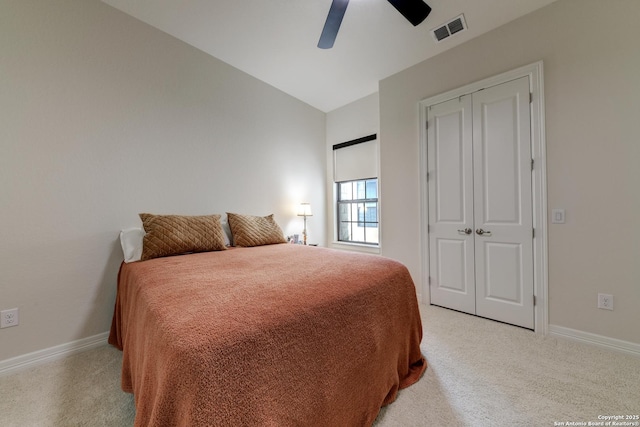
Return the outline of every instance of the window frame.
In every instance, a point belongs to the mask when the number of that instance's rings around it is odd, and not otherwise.
[[[345,181],[335,182],[336,190],[336,212],[337,242],[344,244],[351,244],[364,245],[372,247],[380,247],[380,238],[379,203],[379,177],[372,177]],[[350,200],[342,200],[342,184],[351,183],[353,189],[358,182],[363,182],[365,189],[365,197],[361,199],[352,197]],[[364,228],[364,240],[346,240],[341,238],[341,223],[345,222],[350,224],[350,237],[353,238],[353,225]],[[341,221],[341,205],[348,205],[350,211],[356,205],[357,215],[354,220],[353,215],[350,221]],[[367,181],[375,181],[375,187],[376,198],[367,198]],[[367,221],[367,204],[375,204],[375,215],[376,221]],[[367,230],[375,228],[377,236],[377,242],[366,242]],[[361,218],[360,208],[357,205],[364,205],[364,211]],[[369,223],[376,226],[368,226]]]

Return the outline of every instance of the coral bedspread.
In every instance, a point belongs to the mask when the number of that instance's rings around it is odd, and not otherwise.
[[[381,257],[299,245],[280,244],[162,258],[122,265],[119,275],[116,305],[109,342],[123,351],[122,389],[134,393],[136,408],[135,426],[367,426],[372,424],[382,406],[394,400],[398,390],[419,380],[427,366],[419,347],[422,331],[414,285],[406,267],[395,261]]]

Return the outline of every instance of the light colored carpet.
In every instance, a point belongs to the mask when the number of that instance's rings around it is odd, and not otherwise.
[[[440,426],[554,426],[554,422],[597,422],[600,415],[640,415],[640,358],[612,352],[570,341],[539,337],[530,331],[432,306],[422,306],[424,337],[422,347],[429,364],[428,370],[418,383],[400,392],[397,401],[381,410],[374,427]],[[132,426],[135,412],[132,396],[120,391],[120,373],[121,353],[110,346],[104,346],[54,362],[0,378],[0,426],[9,427],[42,426]]]

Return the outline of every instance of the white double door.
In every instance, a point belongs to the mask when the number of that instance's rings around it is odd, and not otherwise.
[[[534,325],[534,309],[531,130],[529,77],[523,77],[428,107],[428,129],[427,136],[429,211],[429,242],[430,296],[432,304],[438,305],[532,329]]]

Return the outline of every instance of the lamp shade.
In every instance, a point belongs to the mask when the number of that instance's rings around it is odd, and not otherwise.
[[[312,213],[311,208],[309,203],[301,203],[298,208],[298,211],[297,215],[300,216],[312,216]]]

